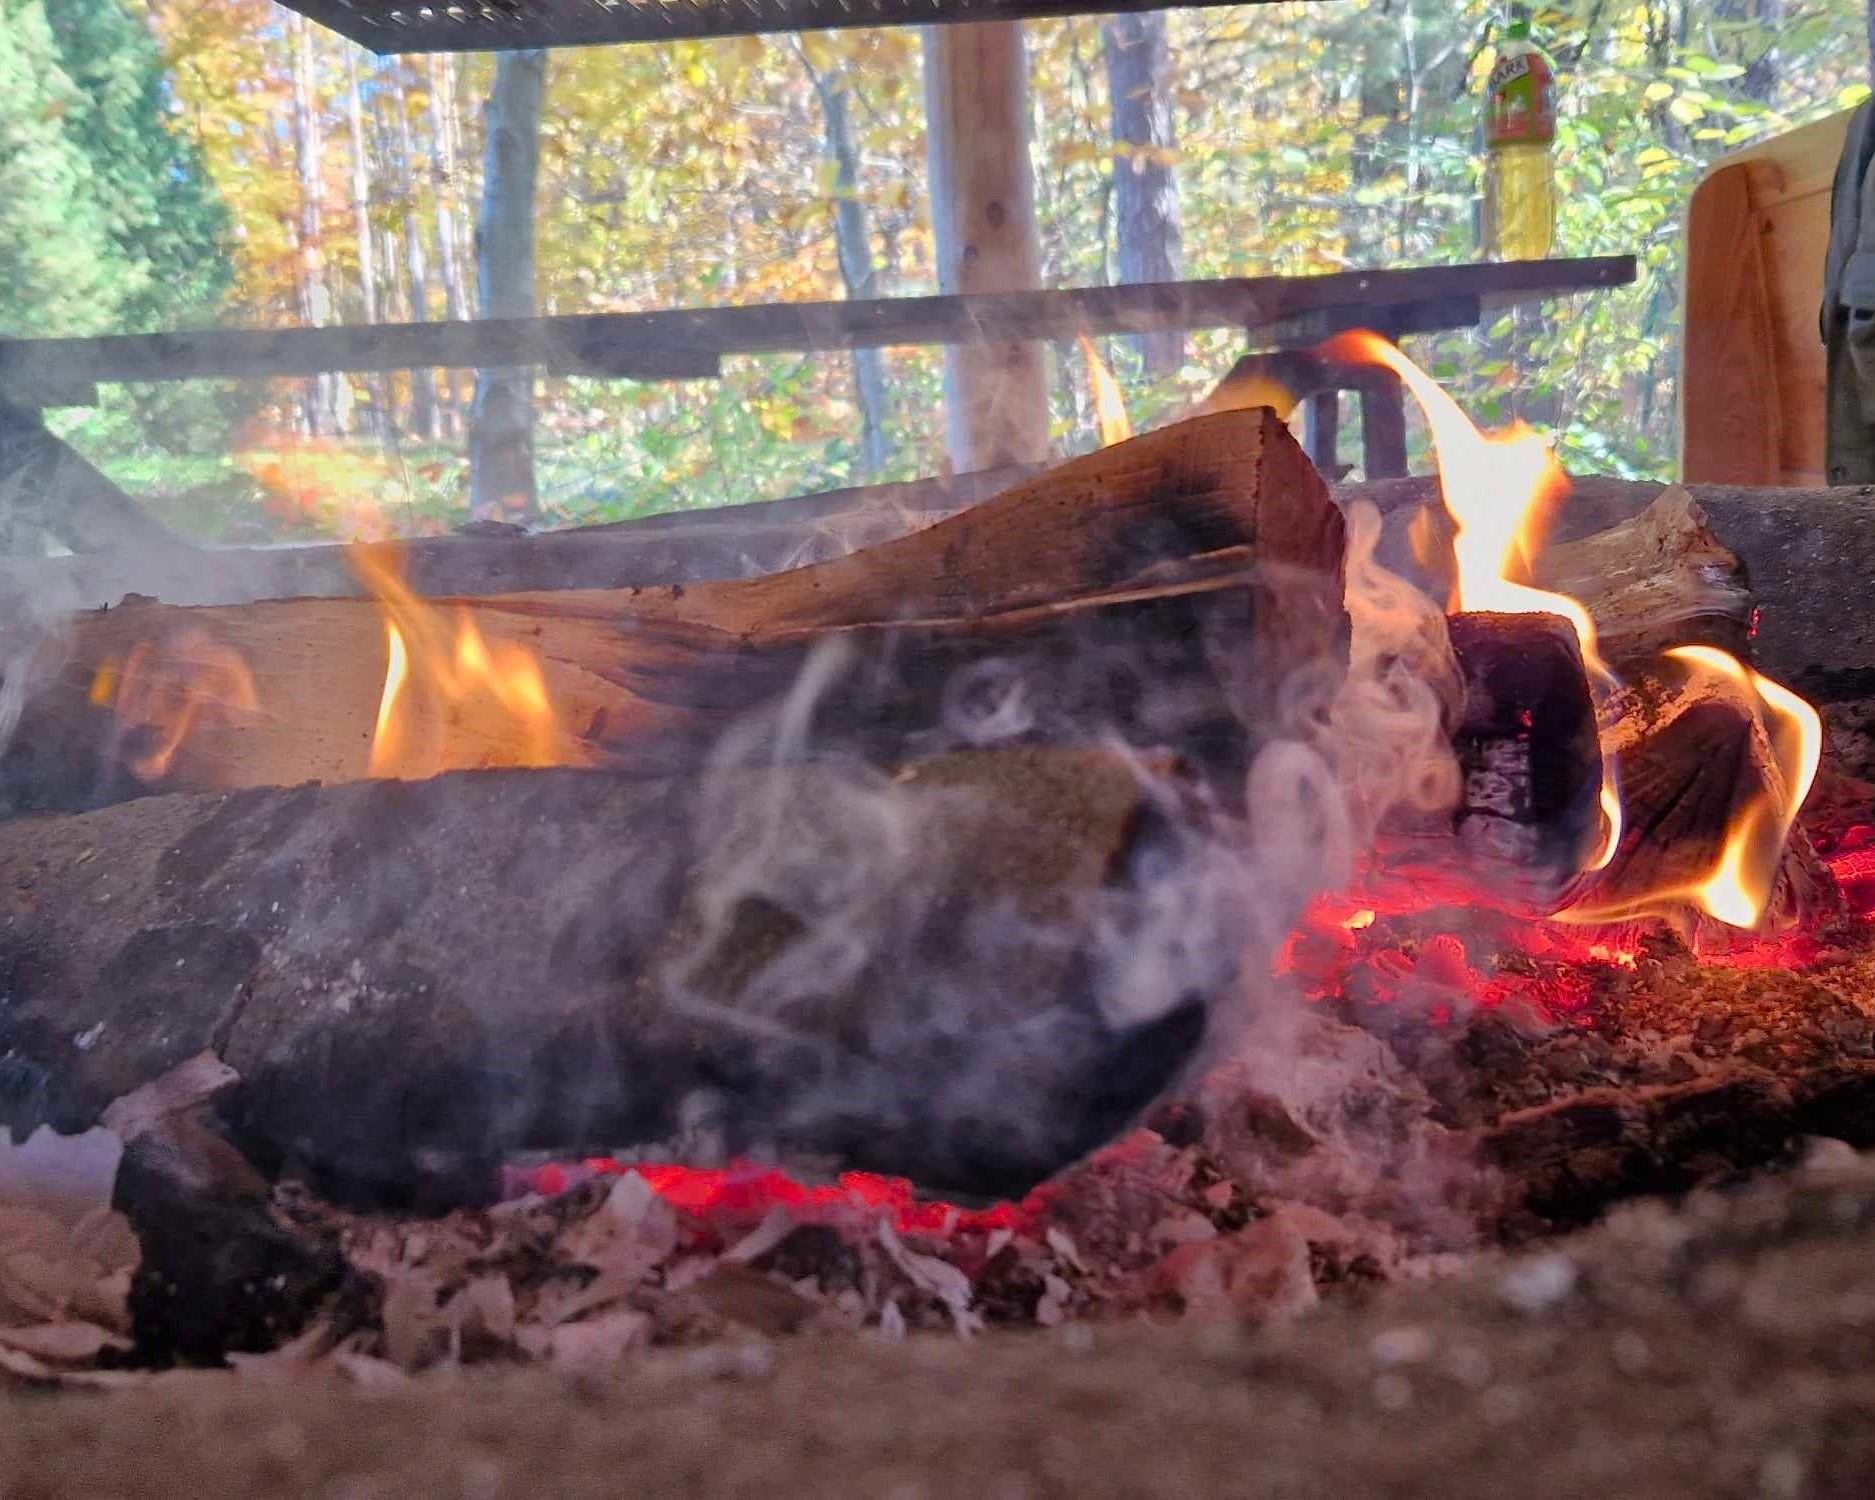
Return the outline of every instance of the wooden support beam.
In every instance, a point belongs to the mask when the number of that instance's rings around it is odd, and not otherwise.
[[[1528,301],[1611,288],[1634,280],[1632,255],[1531,263],[1424,267],[1300,277],[1277,276],[1054,290],[984,291],[976,294],[411,324],[350,325],[324,328],[200,330],[88,338],[0,341],[0,391],[39,407],[83,403],[92,384],[180,379],[264,379],[306,377],[328,371],[363,372],[530,364],[555,373],[652,380],[714,377],[721,356],[1065,339],[1218,328],[1249,329],[1252,346],[1313,341],[1321,322],[1287,322],[1318,310],[1335,310],[1341,327],[1352,321],[1410,332],[1469,324],[1455,298]]]
[[[924,39],[930,196],[940,285],[946,293],[1008,293],[1040,288],[1040,254],[1028,150],[1030,137],[1026,53],[1019,21],[930,28]],[[958,472],[1047,459],[1051,451],[1044,351],[1038,343],[1001,339],[948,348],[945,387],[951,463]],[[1005,331],[992,321],[982,333],[996,339]]]
[[[152,560],[197,555],[95,467],[45,427],[37,411],[0,403],[0,525],[10,551],[22,529],[49,535],[76,553],[127,552]]]

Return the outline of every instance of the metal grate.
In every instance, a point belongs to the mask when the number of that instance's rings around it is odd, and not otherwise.
[[[282,0],[288,7],[378,53],[503,50],[669,40],[755,33],[1033,18],[1166,8],[1167,0],[482,0],[424,5],[366,0]],[[1234,3],[1270,4],[1272,0],[1182,0],[1193,8]]]

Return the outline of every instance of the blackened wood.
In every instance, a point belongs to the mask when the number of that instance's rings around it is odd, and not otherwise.
[[[1125,1128],[1188,1062],[1205,1034],[1208,1001],[1229,987],[1232,944],[1219,946],[1212,973],[1136,962],[1155,890],[1199,833],[1143,787],[1137,763],[1102,754],[998,750],[921,762],[892,777],[847,766],[713,772],[654,782],[579,771],[499,772],[138,801],[94,813],[0,825],[0,1121],[82,1128],[119,1097],[210,1049],[242,1076],[221,1112],[247,1153],[363,1199],[486,1192],[503,1153],[707,1140],[716,1151],[775,1146],[913,1179],[952,1194],[1015,1195]]]
[[[1461,709],[1448,727],[1462,779],[1459,804],[1448,813],[1392,816],[1383,827],[1367,876],[1378,899],[1394,910],[1477,900],[1533,918],[1553,913],[1592,850],[1599,825],[1600,754],[1594,710],[1573,632],[1565,620],[1545,615],[1464,614],[1450,618],[1449,631],[1462,687]]]
[[[1479,1159],[1500,1172],[1508,1203],[1499,1228],[1513,1239],[1588,1224],[1623,1197],[1683,1193],[1696,1186],[1735,1180],[1751,1170],[1791,1161],[1810,1137],[1831,1137],[1865,1150],[1875,1145],[1875,1063],[1846,1060],[1789,1076],[1751,1065],[1736,1065],[1684,1084],[1628,1089],[1606,1088],[1504,1116],[1478,1138]]]

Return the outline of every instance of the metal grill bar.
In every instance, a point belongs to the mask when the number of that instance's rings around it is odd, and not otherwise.
[[[290,8],[379,54],[503,50],[661,41],[773,32],[1038,18],[1167,8],[1167,0],[454,0],[433,4],[413,4],[406,0],[281,0]],[[1190,9],[1235,3],[1267,4],[1274,0],[1172,0]]]

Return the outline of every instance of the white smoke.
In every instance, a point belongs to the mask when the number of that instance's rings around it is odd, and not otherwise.
[[[803,1108],[890,1120],[916,1110],[904,1098],[854,1097],[855,1088],[941,1092],[951,1114],[979,1113],[1021,1130],[1010,1102],[1065,1025],[1048,995],[1023,994],[1011,980],[1035,954],[1075,955],[1084,999],[1114,1037],[1138,1033],[1202,996],[1211,1012],[1209,1059],[1228,1049],[1252,1020],[1286,1004],[1270,975],[1277,952],[1312,897],[1346,883],[1389,812],[1450,810],[1461,785],[1446,726],[1462,689],[1439,609],[1375,559],[1380,518],[1365,504],[1351,513],[1345,580],[1350,633],[1346,657],[1312,663],[1283,685],[1273,722],[1242,725],[1256,748],[1239,795],[1193,783],[1153,744],[1127,743],[1117,725],[1072,724],[1072,739],[1129,767],[1151,816],[1123,871],[1076,906],[1049,917],[1017,909],[972,878],[970,840],[983,815],[966,794],[887,772],[815,725],[820,708],[864,677],[854,649],[835,636],[814,649],[785,698],[741,724],[719,744],[696,816],[699,931],[672,999],[698,1016],[826,1057],[830,1072]],[[1009,748],[1027,737],[1060,740],[1062,697],[1029,678],[1039,667],[1018,657],[979,660],[955,672],[939,696],[942,733],[919,749]],[[972,1063],[916,1080],[887,1076],[856,1083],[835,1062],[824,1007],[854,986],[873,986],[858,1014],[839,1012],[865,1055],[972,1057]],[[751,909],[792,936],[769,952],[743,952],[726,994],[723,955],[745,949]],[[749,770],[807,766],[811,779],[749,780]],[[992,1034],[1009,1055],[983,1061],[972,1046]],[[927,934],[937,920],[950,940],[934,950]],[[968,912],[939,916],[961,899]]]

